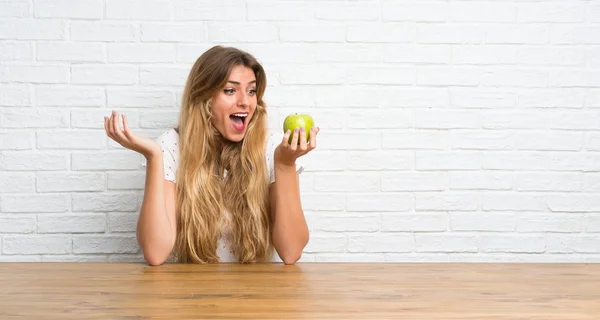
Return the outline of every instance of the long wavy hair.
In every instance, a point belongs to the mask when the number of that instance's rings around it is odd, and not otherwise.
[[[214,263],[219,261],[217,253],[218,238],[223,235],[223,219],[227,220],[232,230],[231,241],[232,252],[241,263],[268,262],[273,254],[270,228],[267,166],[264,153],[266,144],[267,128],[266,107],[263,98],[266,86],[266,75],[262,66],[251,54],[232,47],[215,46],[201,55],[192,67],[184,88],[180,117],[178,125],[180,160],[177,172],[176,197],[177,209],[177,236],[172,254],[178,263]],[[231,142],[222,137],[212,123],[211,101],[215,94],[225,86],[232,68],[239,65],[253,69],[256,79],[257,106],[247,128],[245,136],[240,142]]]

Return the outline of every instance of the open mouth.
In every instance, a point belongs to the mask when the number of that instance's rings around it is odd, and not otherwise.
[[[243,131],[245,128],[248,115],[248,113],[235,113],[229,116],[232,122],[234,128],[239,131]]]

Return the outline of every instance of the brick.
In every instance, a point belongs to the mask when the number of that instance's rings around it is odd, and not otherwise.
[[[8,84],[6,85],[0,85],[0,106],[7,107],[22,107],[31,106],[32,100],[31,101],[30,89],[28,85],[24,84]]]
[[[516,230],[517,218],[514,214],[508,213],[487,213],[480,212],[476,213],[450,213],[450,229],[454,231],[494,232],[513,232]]]
[[[481,201],[479,195],[475,193],[441,192],[420,192],[416,194],[415,211],[473,211],[477,210]]]
[[[341,5],[338,3],[315,3],[315,15],[316,19],[329,20],[350,20],[354,21],[359,20],[378,20],[380,17],[380,10],[381,8],[378,1],[366,1],[368,2],[346,3]]]
[[[474,28],[469,25],[429,23],[427,24],[421,24],[417,26],[417,39],[419,43],[428,44],[480,44],[485,38],[485,28]]]
[[[375,43],[408,43],[413,42],[416,38],[416,30],[417,30],[413,24],[391,24],[369,23],[362,23],[358,24],[352,24],[348,25],[346,39],[348,42]]]
[[[140,251],[135,236],[123,235],[114,235],[77,235],[73,236],[73,253],[78,254],[112,253],[136,253]]]
[[[564,22],[583,22],[585,17],[585,8],[581,2],[581,4],[573,3],[551,3],[519,3],[517,10],[517,22],[557,22],[559,23]]]
[[[470,111],[457,110],[439,109],[423,109],[415,111],[415,127],[422,129],[472,129],[481,127],[480,115]]]
[[[21,83],[43,83],[52,84],[67,83],[69,78],[69,70],[67,66],[59,65],[30,65],[21,64],[17,65],[0,65],[0,82]]]
[[[449,8],[447,3],[442,1],[429,1],[409,2],[383,1],[383,10],[382,21],[405,21],[428,22],[438,22],[447,21],[448,17],[448,10]]]
[[[548,198],[547,203],[550,210],[554,212],[595,212],[600,211],[600,200],[595,195],[585,194],[560,194]]]
[[[171,43],[148,43],[122,44],[112,43],[107,45],[108,51],[108,63],[166,63],[173,62],[177,56],[175,44]]]
[[[69,115],[68,110],[45,108],[5,108],[0,110],[0,114],[4,117],[0,119],[2,127],[11,128],[63,128],[68,126],[69,122]]]
[[[381,177],[381,190],[385,192],[390,191],[440,191],[446,189],[448,182],[447,175],[444,173],[422,173],[420,172],[416,173],[409,172],[405,173],[387,173]],[[363,180],[356,180],[361,181],[361,185]]]
[[[319,135],[319,145],[321,150],[375,150],[380,148],[381,144],[381,137],[379,133],[364,133],[349,132],[345,133],[332,133],[325,135]]]
[[[449,173],[449,190],[508,190],[512,189],[514,185],[513,181],[514,179],[512,173],[497,172],[485,172],[453,172]]]
[[[586,96],[584,91],[582,89],[568,88],[535,89],[534,89],[530,89],[522,90],[517,93],[519,107],[530,108],[583,108],[584,106]]]
[[[174,21],[190,21],[241,21],[246,20],[246,13],[247,9],[246,2],[242,0],[225,0],[217,2],[212,1],[180,0],[174,7]],[[247,7],[251,7],[249,3]]]
[[[329,215],[325,212],[318,216],[315,222],[314,230],[318,232],[372,232],[379,231],[381,224],[381,215],[378,213],[362,213],[349,216],[350,215]]]
[[[8,215],[4,214],[0,216],[0,233],[5,234],[12,234],[10,233],[19,234],[30,234],[35,232],[37,228],[36,225],[36,219],[34,215],[21,215],[23,214],[15,215]]]
[[[64,212],[68,211],[69,199],[68,195],[64,194],[24,194],[14,195],[6,194],[1,196],[0,197],[0,211],[7,213],[16,213],[59,212]]]
[[[558,24],[550,26],[550,43],[555,44],[600,44],[600,40],[597,36],[600,32],[600,26],[594,25],[581,25]]]
[[[173,93],[169,91],[159,90],[137,90],[127,89],[129,90],[121,89],[107,89],[107,105],[112,108],[117,107],[142,107],[146,108],[155,107],[174,107],[175,101]]]
[[[318,252],[322,253],[329,252],[346,252],[346,249],[348,241],[344,234],[330,233],[315,233],[312,234],[309,242],[305,248],[303,252],[309,253]]]
[[[106,50],[103,44],[95,43],[71,43],[49,42],[38,42],[36,48],[37,56],[37,60],[42,61],[55,61],[78,62],[106,62]]]
[[[41,107],[102,107],[105,105],[106,97],[104,89],[99,87],[77,86],[35,86],[35,94],[36,104]]]
[[[67,0],[36,0],[34,3],[34,13],[36,18],[59,18],[82,19],[101,19],[103,10],[103,1],[99,0],[83,0],[73,3]]]
[[[173,7],[176,5],[167,0],[106,0],[105,9],[105,18],[112,20],[150,20],[154,21],[171,20],[173,12]]]
[[[600,232],[600,215],[596,214],[585,216],[583,218],[582,225],[585,232]]]
[[[515,137],[515,145],[518,150],[533,150],[556,151],[576,151],[581,150],[584,140],[582,133],[560,132],[523,132]]]
[[[104,125],[103,118],[106,116],[110,116],[110,110],[102,109],[95,109],[77,110],[75,109],[71,111],[71,128],[94,129],[100,129],[104,130]],[[130,129],[139,128],[139,112],[129,109],[121,110],[123,109],[114,109],[121,115],[125,115],[127,118],[128,125]]]
[[[451,148],[454,149],[477,150],[500,150],[513,149],[515,145],[515,137],[509,132],[489,132],[475,131],[464,131],[451,134]]]
[[[448,230],[448,216],[444,213],[433,213],[422,212],[418,213],[382,213],[381,222],[381,232],[440,232]]]
[[[81,84],[120,85],[131,85],[136,84],[139,72],[137,67],[129,66],[101,65],[73,65],[71,68],[71,84]]]
[[[386,92],[386,94],[382,94],[380,98],[381,100],[380,107],[411,107],[420,108],[445,107],[449,105],[450,97],[447,89],[443,88],[427,88],[423,87],[419,88],[397,87],[390,87]]]
[[[0,132],[0,150],[28,150],[32,149],[35,141],[33,132],[23,132],[11,130],[10,132]]]
[[[394,109],[390,110],[382,109],[369,109],[365,110],[359,109],[350,109],[347,111],[347,128],[356,129],[405,129],[413,127],[413,115],[408,111],[400,109]]]
[[[105,186],[105,181],[106,179],[104,173],[59,173],[48,172],[44,173],[38,173],[36,181],[37,191],[42,193],[51,192],[62,192],[95,191],[103,191]]]
[[[62,214],[60,215],[52,214],[46,215],[38,215],[38,233],[90,233],[105,232],[106,228],[106,216],[103,214]]]
[[[481,158],[478,153],[470,152],[450,152],[442,151],[438,152],[434,151],[417,151],[415,156],[416,160],[415,168],[418,170],[477,170],[481,168]]]
[[[487,211],[543,211],[547,209],[546,200],[544,196],[536,194],[508,193],[499,193],[483,195],[482,198],[482,210]]]
[[[145,85],[173,86],[180,87],[184,85],[190,72],[190,67],[179,67],[175,68],[171,67],[141,67],[139,74],[139,80],[140,84]]]
[[[577,70],[567,70],[563,71],[552,71],[550,78],[550,82],[551,86],[556,87],[600,87],[600,71],[592,70],[587,70],[583,71]]]
[[[555,234],[547,234],[546,239],[547,245],[546,252],[551,253],[600,253],[600,236],[596,235],[577,235]]]
[[[485,87],[495,87],[499,86],[506,87],[548,87],[550,82],[550,74],[548,71],[536,69],[495,69],[482,75],[480,84]]]
[[[0,39],[27,40],[66,40],[66,22],[58,20],[47,20],[39,19],[41,20],[21,19],[3,19],[0,23]]]
[[[49,152],[27,151],[13,151],[7,152],[0,153],[0,169],[8,171],[43,171],[66,170],[68,166],[68,154],[50,151]]]
[[[303,209],[309,211],[313,210],[328,211],[336,211],[343,210],[345,207],[346,199],[344,195],[331,193],[322,193],[308,193],[302,194],[302,205]]]
[[[414,244],[413,236],[409,234],[389,233],[384,234],[349,235],[348,239],[348,252],[410,252],[413,250]]]
[[[483,27],[483,32],[485,33],[484,42],[491,44],[526,44],[530,45],[537,44],[546,44],[549,40],[550,34],[549,27],[543,24],[537,25],[530,25],[524,24],[520,25],[506,24],[499,24],[497,25]]]
[[[347,192],[376,192],[380,190],[380,178],[378,174],[366,173],[333,173],[329,174],[325,173],[315,175],[315,191],[322,192],[336,192],[340,191]]]
[[[0,61],[20,61],[33,60],[34,55],[33,50],[33,43],[26,42],[22,41],[17,42],[13,41],[0,41]],[[2,12],[1,8],[0,12]]]
[[[71,156],[71,169],[75,171],[86,170],[127,170],[140,169],[140,161],[141,155],[135,152],[128,150],[123,151],[97,152],[92,153],[88,152],[73,152]]]
[[[350,212],[358,211],[361,212],[393,212],[408,211],[414,208],[414,196],[407,193],[384,193],[386,194],[356,195],[350,195],[346,196],[346,210]]]
[[[441,234],[438,233],[434,234],[419,234],[415,235],[415,252],[477,252],[479,242],[477,236],[452,234]]]
[[[412,67],[353,67],[347,71],[347,75],[346,79],[349,84],[367,84],[390,85],[413,85],[416,81],[416,69]]]
[[[417,63],[440,64],[445,64],[450,62],[451,51],[450,46],[444,45],[433,45],[392,44],[384,46],[383,57],[383,61],[389,63]]]
[[[283,42],[345,42],[346,38],[346,28],[344,25],[329,23],[320,23],[318,24],[304,24],[300,25],[296,24],[285,24],[279,26],[279,40]]]
[[[307,21],[315,18],[315,5],[310,3],[296,2],[252,2],[247,4],[247,17],[249,21]]]
[[[48,235],[6,235],[4,237],[2,250],[3,254],[63,254],[70,253],[71,249],[71,238],[67,235],[58,235],[54,236]]]
[[[484,252],[495,252],[518,253],[540,253],[545,251],[546,247],[546,241],[543,236],[515,235],[481,235],[481,250]]]
[[[529,48],[519,48],[518,46],[508,45],[469,45],[463,44],[461,45],[452,47],[452,62],[455,64],[478,65],[513,65],[517,63],[517,58],[519,53],[519,61],[525,64],[526,61],[534,50],[525,51]],[[541,56],[537,56],[538,60]]]
[[[456,108],[513,108],[517,106],[517,94],[509,90],[488,89],[479,87],[477,88],[452,88],[449,93],[450,99],[449,99],[451,107]]]
[[[582,229],[582,220],[581,216],[573,213],[563,214],[547,214],[533,213],[529,214],[525,213],[526,214],[519,214],[519,219],[517,222],[517,231],[522,233],[527,232],[537,233],[542,232],[556,232],[563,233],[580,232]],[[584,222],[583,225],[587,225]]]
[[[331,86],[329,85],[316,88],[315,93],[315,107],[330,107],[343,108],[347,107],[356,108],[373,108],[379,105],[380,90],[376,88],[361,86]],[[330,84],[337,82],[334,77],[339,75],[331,74],[332,80]],[[296,84],[309,81],[291,81]],[[337,92],[340,94],[332,94],[332,90]],[[284,83],[288,81],[287,79],[281,79]],[[340,73],[338,79],[344,76]],[[327,82],[326,79],[320,82]]]
[[[212,23],[208,25],[208,40],[214,43],[227,43],[234,42],[239,43],[250,42],[254,43],[259,42],[266,43],[278,41],[279,35],[278,30],[276,25],[262,22],[258,23],[250,22],[248,23],[229,23],[225,24],[219,23]]]
[[[5,18],[22,18],[29,17],[32,10],[32,7],[30,2],[26,0],[12,0],[10,1],[4,1],[0,2],[0,17]]]
[[[333,43],[335,44],[316,44],[313,46],[314,50],[315,61],[318,62],[371,62],[375,63],[381,61],[382,47],[377,45],[361,44],[351,44],[347,43],[341,44]],[[354,70],[360,70],[359,66],[347,69],[348,76],[352,74]],[[377,69],[369,66],[368,70],[383,72],[384,68]],[[368,68],[362,68],[363,73]],[[389,77],[383,80],[389,80]]]
[[[162,43],[169,42],[203,42],[206,28],[204,24],[194,23],[181,23],[177,24],[157,23],[143,23],[141,26],[141,38],[142,42],[158,42]]]
[[[111,233],[118,232],[136,232],[137,223],[139,215],[135,213],[108,213],[108,228]]]
[[[420,131],[390,132],[384,132],[382,138],[382,144],[384,149],[445,149],[448,143],[448,138],[447,133],[438,131],[429,131],[424,130]]]
[[[129,193],[121,192],[119,193],[76,193],[72,194],[72,208],[73,212],[83,212],[81,211],[92,212],[119,211],[123,212],[136,211],[138,208],[138,200],[135,193]]]
[[[136,28],[133,24],[105,22],[107,21],[97,22],[74,21],[70,23],[69,35],[71,40],[79,42],[85,42],[89,41],[94,42],[134,42],[136,39]]]
[[[450,3],[449,11],[449,20],[457,22],[513,22],[516,18],[516,6],[511,3],[476,2],[464,1],[454,2]]]
[[[482,73],[481,69],[462,67],[419,67],[417,70],[417,85],[434,86],[476,86],[479,84]]]
[[[369,171],[374,169],[374,168],[382,170],[409,170],[414,168],[415,159],[413,152],[400,151],[394,150],[384,150],[380,151],[350,151],[345,154],[337,155],[323,155],[321,162],[327,162],[334,164],[347,164],[345,165],[332,165],[331,168],[327,168],[327,170],[335,170],[335,168],[346,168],[352,171]],[[338,159],[344,161],[337,161]],[[318,163],[320,161],[314,161]]]
[[[549,128],[550,119],[549,115],[538,112],[505,111],[485,111],[480,114],[482,121],[482,127],[485,129],[545,129]]]
[[[26,173],[6,172],[4,173],[0,173],[0,193],[20,193],[35,192],[35,175],[32,173]]]
[[[583,66],[585,63],[585,48],[558,47],[554,46],[552,47],[523,47],[518,49],[516,56],[519,64],[531,66],[533,65],[564,66]]]

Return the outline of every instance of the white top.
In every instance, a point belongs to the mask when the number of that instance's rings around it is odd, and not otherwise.
[[[179,145],[178,147],[179,136],[175,129],[169,129],[154,140],[160,145],[163,153],[164,173],[164,179],[176,183],[176,172],[178,167],[179,157]],[[277,135],[273,133],[269,133],[265,154],[267,167],[271,183],[275,181],[274,170],[274,151],[283,138],[283,133]],[[228,228],[227,219],[224,219],[225,227],[225,235],[219,240],[217,253],[221,262],[238,262],[238,260],[231,252],[229,243],[231,230]],[[275,251],[271,262],[283,262]],[[299,174],[305,169],[301,164],[297,163],[296,168]]]

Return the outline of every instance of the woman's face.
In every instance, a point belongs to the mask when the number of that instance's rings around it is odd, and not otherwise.
[[[213,99],[212,106],[212,123],[224,138],[233,142],[239,142],[244,138],[249,122],[253,115],[257,105],[256,86],[256,78],[252,69],[239,65],[232,69],[225,87],[219,90]]]

